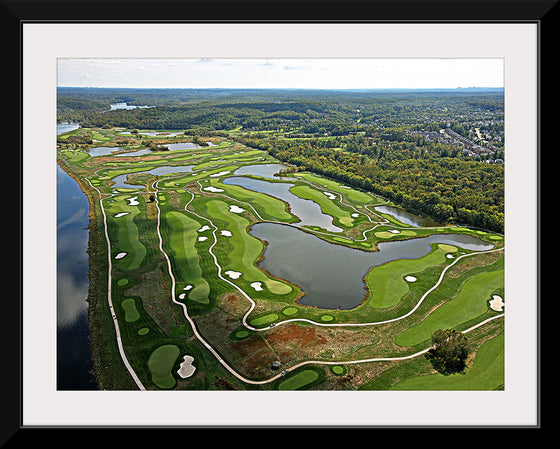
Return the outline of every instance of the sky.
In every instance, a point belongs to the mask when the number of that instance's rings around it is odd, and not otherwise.
[[[57,70],[57,86],[62,87],[125,87],[148,88],[289,88],[312,89],[359,89],[504,87],[503,59],[470,59],[464,58],[442,59],[225,59],[101,59],[59,58]]]

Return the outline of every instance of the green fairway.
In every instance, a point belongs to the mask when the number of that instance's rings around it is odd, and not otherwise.
[[[290,188],[291,192],[301,198],[312,200],[318,204],[323,212],[324,213],[331,216],[335,219],[334,224],[339,224],[346,227],[351,227],[354,223],[355,219],[351,216],[352,210],[347,210],[341,207],[338,202],[339,198],[338,195],[333,195],[333,199],[330,198],[321,191],[306,185],[302,185],[300,186],[294,186]],[[329,195],[332,195],[329,191]]]
[[[199,257],[196,247],[197,239],[202,234],[197,231],[202,227],[197,221],[187,216],[187,214],[178,212],[169,212],[164,215],[171,228],[169,239],[169,244],[174,255],[175,267],[175,274],[177,282],[183,288],[186,284],[194,286],[188,293],[188,298],[195,301],[205,301],[210,291],[210,287],[207,281],[202,275],[202,270],[200,266]]]
[[[436,248],[426,255],[418,259],[404,259],[392,261],[373,268],[367,274],[365,279],[370,295],[368,303],[371,307],[380,308],[391,307],[397,304],[409,290],[410,284],[404,277],[416,273],[420,273],[429,267],[442,264],[447,261],[445,255],[450,251],[454,252],[457,249],[448,245],[438,244]]]
[[[222,189],[225,193],[251,205],[262,218],[266,220],[289,222],[295,222],[297,219],[287,211],[287,205],[279,199],[263,193],[249,190],[239,186],[221,183],[216,180],[211,180],[208,184],[210,187]],[[203,185],[204,188],[209,186]]]
[[[498,388],[503,385],[505,381],[504,370],[505,365],[504,354],[504,334],[502,333],[483,344],[476,354],[472,368],[468,369],[465,374],[458,374],[446,376],[439,373],[412,377],[401,381],[389,389],[393,390],[493,390]]]
[[[140,215],[141,211],[137,205],[131,204],[135,201],[129,201],[129,195],[115,197],[115,201],[106,207],[108,214],[108,220],[118,227],[117,236],[116,240],[112,242],[115,248],[117,253],[123,252],[127,255],[115,262],[121,270],[132,270],[140,267],[146,255],[146,248],[140,241],[138,228],[135,222],[134,218]],[[115,219],[114,215],[126,212],[128,213]],[[141,198],[138,195],[136,202]]]
[[[265,273],[255,266],[255,262],[260,256],[264,248],[264,244],[258,239],[250,235],[247,231],[250,221],[239,214],[231,212],[229,208],[230,204],[220,200],[212,200],[207,203],[207,211],[210,217],[220,220],[225,220],[227,224],[225,229],[231,233],[231,237],[222,237],[220,241],[227,245],[230,249],[222,248],[218,243],[215,253],[217,254],[224,273],[229,270],[242,273],[238,281],[247,286],[254,282],[262,282],[272,293],[282,295],[292,292],[292,288],[288,285],[282,282],[269,278]]]
[[[504,285],[504,270],[496,270],[477,274],[465,282],[456,297],[450,300],[435,310],[418,325],[409,328],[397,336],[396,343],[401,346],[411,346],[430,339],[431,334],[437,329],[450,329],[458,326],[487,312],[489,308],[488,302],[491,298],[491,293]]]
[[[310,173],[296,173],[294,176],[300,177],[316,184],[321,187],[328,189],[346,196],[352,201],[365,204],[375,204],[381,201],[374,195],[351,188],[343,187],[342,188],[341,183],[333,180]]]

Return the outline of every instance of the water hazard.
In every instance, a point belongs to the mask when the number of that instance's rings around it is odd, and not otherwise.
[[[320,308],[351,309],[358,306],[366,293],[364,277],[372,266],[377,266],[389,261],[399,259],[414,259],[422,257],[430,251],[432,243],[445,243],[466,249],[479,251],[491,249],[493,245],[473,236],[457,234],[440,234],[400,241],[378,243],[379,252],[369,252],[329,243],[313,235],[290,226],[273,223],[258,223],[252,227],[250,234],[269,243],[264,254],[264,260],[258,265],[277,277],[285,279],[300,286],[305,294],[300,300],[301,304]]]

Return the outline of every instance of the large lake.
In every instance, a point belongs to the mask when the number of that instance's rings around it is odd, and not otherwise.
[[[493,245],[473,236],[456,234],[440,234],[400,241],[378,243],[379,252],[369,252],[329,243],[311,234],[291,226],[274,223],[259,223],[252,226],[250,234],[268,243],[264,253],[264,259],[258,266],[268,271],[274,276],[288,280],[300,286],[305,294],[300,300],[301,304],[320,308],[351,309],[359,305],[366,292],[363,278],[372,266],[377,266],[389,261],[399,259],[414,259],[422,257],[430,251],[432,243],[445,243],[471,250],[484,250],[491,249]]]
[[[89,203],[76,182],[57,165],[57,390],[97,390],[96,378],[92,373],[93,366],[90,346],[91,338],[88,320],[88,309],[87,300],[89,285],[88,271],[89,267],[87,250],[89,237],[88,224]]]

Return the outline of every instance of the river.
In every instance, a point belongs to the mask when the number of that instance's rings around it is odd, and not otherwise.
[[[94,374],[90,344],[91,336],[88,319],[88,307],[87,300],[89,285],[89,260],[87,252],[89,235],[88,226],[89,201],[75,181],[57,165],[57,390],[97,390],[97,384]],[[57,125],[57,135],[75,128],[79,125],[72,127]]]

